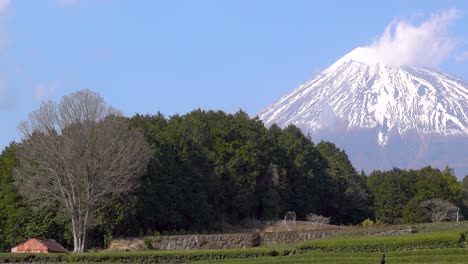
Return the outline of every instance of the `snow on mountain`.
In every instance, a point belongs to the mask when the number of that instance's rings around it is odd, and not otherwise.
[[[421,134],[460,135],[468,135],[468,83],[460,79],[433,69],[409,67],[393,67],[379,63],[375,53],[371,48],[356,48],[333,64],[315,78],[300,86],[257,115],[269,126],[275,123],[282,127],[293,124],[301,128],[306,133],[312,134],[319,129],[333,126],[337,119],[347,121],[347,128],[378,128],[378,133],[376,139],[382,148],[387,144],[389,130],[397,130],[401,135],[410,130],[414,130]]]
[[[308,81],[256,115],[269,127],[275,123],[281,127],[293,124],[302,129],[304,133],[311,135],[314,141],[321,139],[339,141],[338,145],[346,150],[357,168],[374,169],[393,166],[406,167],[434,164],[440,167],[453,163],[468,174],[468,137],[468,83],[458,78],[434,69],[405,66],[394,67],[380,63],[377,53],[370,47],[355,49],[330,66],[312,80]],[[375,158],[374,163],[379,161],[382,165],[368,164],[369,155],[374,155],[386,160],[385,164]],[[459,148],[455,158],[446,153],[433,153],[443,151],[450,152],[449,145],[453,148]],[[357,147],[366,149],[367,153],[356,151],[356,141],[367,145]],[[412,153],[404,161],[402,157],[403,152]],[[375,148],[371,148],[370,144],[375,144]]]

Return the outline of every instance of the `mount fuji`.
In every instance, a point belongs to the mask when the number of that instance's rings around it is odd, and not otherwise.
[[[401,65],[392,65],[381,63],[377,53],[371,47],[358,47],[330,66],[312,80],[308,81],[257,114],[267,127],[276,124],[283,127],[293,124],[299,127],[305,134],[309,134],[314,141],[327,140],[334,142],[340,147],[345,149],[356,168],[368,171],[376,169],[388,169],[393,167],[408,168],[416,168],[427,165],[442,168],[447,165],[455,169],[458,176],[468,174],[468,82],[456,77],[431,68]]]

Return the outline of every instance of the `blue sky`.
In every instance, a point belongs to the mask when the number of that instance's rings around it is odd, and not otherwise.
[[[159,111],[168,116],[178,113],[183,114],[196,108],[221,110],[232,112],[242,109],[253,115],[312,77],[355,47],[369,45],[377,41],[391,23],[418,26],[430,19],[431,15],[455,9],[456,14],[435,38],[447,38],[454,44],[433,64],[444,71],[468,80],[468,1],[441,0],[407,1],[388,1],[234,0],[139,1],[115,0],[0,0],[0,148],[20,138],[16,128],[20,121],[27,119],[28,113],[38,108],[41,100],[57,100],[62,96],[76,90],[86,88],[99,92],[107,102],[130,116],[136,113],[155,113]]]

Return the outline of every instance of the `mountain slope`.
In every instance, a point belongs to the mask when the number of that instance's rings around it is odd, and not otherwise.
[[[438,138],[437,142],[452,138],[460,139],[468,138],[468,83],[460,79],[436,70],[406,66],[402,67],[393,67],[379,63],[371,48],[357,48],[333,64],[315,78],[300,86],[257,115],[268,126],[275,123],[282,127],[293,124],[312,136],[314,140],[339,138],[343,147],[350,145],[358,137],[365,134],[365,143],[370,146],[374,144],[376,149],[371,152],[387,160],[387,166],[406,166],[397,162],[388,153],[389,149],[405,151],[405,146],[395,147],[396,143],[403,140],[402,145],[414,145],[415,141],[420,141],[418,156],[435,156],[431,153],[421,154],[431,147],[429,143],[434,138]],[[431,164],[435,164],[436,157],[431,160],[421,159]],[[468,146],[461,155],[468,156]],[[362,168],[368,168],[367,164],[356,164]],[[365,157],[365,153],[361,153],[360,157]],[[350,139],[343,138],[346,134]],[[357,158],[350,155],[352,160]],[[407,143],[408,138],[413,138]]]

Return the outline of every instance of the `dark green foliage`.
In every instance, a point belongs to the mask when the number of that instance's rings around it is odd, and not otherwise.
[[[416,189],[415,198],[420,201],[422,201],[434,198],[440,198],[447,201],[452,202],[456,204],[460,204],[463,198],[461,186],[456,177],[452,169],[447,168],[443,171],[429,167],[425,167],[418,171],[413,172],[418,179],[416,185]]]
[[[407,223],[417,223],[430,222],[431,220],[430,215],[420,206],[420,202],[415,198],[412,198],[406,205],[403,209],[402,216],[402,222]]]
[[[131,121],[144,132],[147,140],[153,147],[153,157],[150,163],[148,174],[143,178],[139,195],[139,202],[141,206],[132,220],[138,222],[142,230],[133,230],[134,233],[147,233],[148,229],[167,230],[191,230],[206,231],[220,228],[223,223],[236,224],[247,218],[260,219],[275,219],[289,210],[293,210],[303,219],[308,212],[322,212],[328,181],[324,160],[309,138],[305,137],[299,129],[292,126],[283,130],[276,127],[267,130],[259,120],[249,118],[247,114],[241,111],[235,114],[228,114],[221,112],[197,110],[183,116],[174,116],[168,119],[160,114],[153,116],[134,116]]]
[[[326,215],[332,216],[332,223],[348,223],[357,224],[370,217],[371,215],[370,207],[371,203],[371,196],[366,184],[367,178],[364,173],[358,174],[353,166],[344,150],[341,150],[332,143],[322,141],[316,146],[320,153],[326,158],[328,167],[327,171],[332,183],[329,192],[329,196],[330,204],[325,214]]]
[[[466,175],[463,179],[461,183],[462,192],[463,196],[463,208],[462,213],[464,217],[465,215],[465,220],[468,216],[468,175]]]
[[[458,248],[451,248],[447,249],[429,249],[421,250],[382,252],[360,252],[356,253],[350,252],[307,252],[303,254],[295,254],[290,256],[266,257],[244,259],[222,260],[196,262],[199,264],[229,264],[250,263],[255,264],[292,263],[299,264],[322,263],[335,263],[358,264],[376,264],[381,263],[384,256],[386,263],[400,263],[404,264],[429,263],[450,263],[465,264],[468,253],[466,249]]]
[[[468,175],[466,175],[463,179],[461,185],[461,187],[464,193],[467,194],[468,194]]]
[[[298,250],[301,252],[313,251],[334,252],[382,252],[408,250],[423,249],[429,249],[452,248],[463,247],[460,240],[464,231],[450,231],[448,232],[438,232],[415,234],[398,236],[378,237],[363,237],[323,240],[306,242],[298,244]]]
[[[148,249],[152,249],[153,247],[151,241],[152,240],[148,237],[145,237],[143,240],[144,243],[146,248]]]
[[[272,189],[268,189],[270,190],[265,191],[261,197],[260,203],[262,211],[261,212],[262,219],[267,220],[274,220],[278,218],[280,210],[280,196],[277,190]]]
[[[269,129],[276,146],[274,148],[273,162],[278,165],[279,176],[279,185],[281,200],[282,212],[290,211],[294,211],[299,219],[304,219],[308,213],[312,212],[322,214],[327,206],[327,187],[329,184],[329,179],[326,173],[326,167],[325,160],[315,147],[310,138],[303,135],[299,128],[293,126],[289,126],[282,131],[275,126]]]
[[[93,227],[88,232],[88,248],[104,248],[108,247],[113,238],[122,236],[127,234],[127,230],[132,228],[132,223],[127,221],[129,217],[135,214],[136,199],[131,195],[124,197],[110,197],[106,199],[113,199],[114,204],[102,208],[98,208],[96,212],[96,216],[94,220]]]
[[[429,167],[426,167],[419,170],[403,170],[395,168],[390,171],[375,171],[368,177],[368,185],[374,197],[374,209],[377,222],[389,224],[427,222],[430,219],[426,212],[420,207],[420,203],[430,199],[439,198],[463,207],[461,186],[454,175],[452,170],[447,168],[443,171]]]
[[[88,263],[92,262],[131,263],[191,263],[195,261],[208,260],[215,260],[260,257],[265,256],[283,256],[289,254],[288,250],[280,248],[269,248],[255,247],[257,248],[243,249],[219,250],[174,251],[154,251],[132,252],[110,252],[94,253],[72,254],[67,255],[61,254],[0,254],[0,263],[11,263],[20,262],[25,263],[29,262],[40,263],[54,263],[83,262]]]
[[[143,230],[134,230],[135,233],[147,233],[147,229],[170,230],[178,230],[183,229],[203,231],[220,228],[222,223],[237,224],[246,218],[263,219],[274,219],[282,216],[286,211],[295,211],[299,219],[304,219],[309,212],[322,213],[328,208],[330,178],[327,171],[326,160],[308,137],[304,136],[297,127],[292,126],[282,129],[273,125],[268,131],[259,120],[249,118],[247,114],[241,111],[233,115],[222,112],[196,110],[184,116],[174,116],[168,119],[160,114],[153,116],[135,116],[132,120],[135,125],[141,128],[154,151],[148,174],[144,177],[139,195],[140,207],[134,219]],[[340,222],[349,222],[348,220],[341,217]],[[334,168],[338,169],[341,164],[335,163]]]
[[[294,125],[283,129],[275,125],[268,129],[257,119],[250,118],[243,112],[228,114],[221,111],[208,111],[197,110],[182,116],[177,115],[167,118],[160,114],[152,115],[135,115],[130,121],[143,132],[152,149],[152,154],[147,173],[140,180],[140,186],[132,198],[110,197],[115,203],[96,212],[95,224],[89,233],[89,247],[104,248],[114,237],[129,236],[151,236],[160,231],[164,234],[180,234],[217,231],[254,219],[269,220],[282,218],[287,211],[295,211],[298,220],[304,220],[307,214],[313,213],[331,217],[334,224],[357,224],[368,218],[375,218],[377,222],[389,224],[427,222],[431,218],[420,206],[421,201],[439,197],[455,204],[467,213],[468,197],[468,177],[460,184],[449,167],[443,171],[429,167],[418,170],[406,170],[374,171],[367,177],[363,172],[359,173],[354,169],[345,152],[329,142],[320,142],[317,146]],[[11,175],[17,162],[13,143],[0,154],[0,250],[4,251],[29,237],[36,236],[55,239],[67,247],[71,241],[68,220],[55,210],[35,210],[22,199],[14,187]]]
[[[6,253],[1,253],[0,256],[0,263],[61,263],[67,260],[68,255],[64,254],[26,254]]]
[[[376,219],[378,223],[393,224],[398,224],[402,222],[403,210],[410,199],[414,196],[415,190],[415,179],[408,176],[406,171],[395,168],[392,170],[383,172],[381,171],[375,171],[371,173],[368,179],[368,185],[374,197],[374,210]]]
[[[10,144],[0,155],[0,251],[7,251],[13,246],[31,237],[41,237],[50,239],[54,239],[65,246],[69,245],[71,241],[71,235],[68,231],[68,220],[64,215],[50,208],[48,209],[36,210],[25,202],[14,187],[12,177],[13,170],[18,161],[15,155],[15,144]]]

